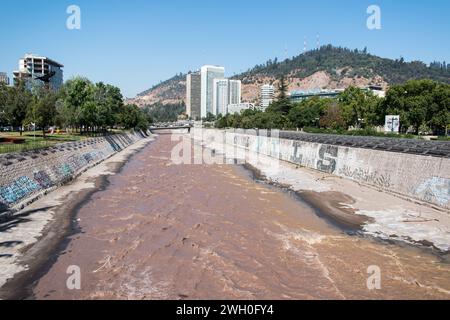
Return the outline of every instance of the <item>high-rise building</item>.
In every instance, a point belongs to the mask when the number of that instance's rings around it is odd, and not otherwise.
[[[2,72],[0,72],[0,83],[5,83],[3,84],[9,85],[10,83],[9,78],[7,74],[8,73]]]
[[[214,79],[224,79],[225,70],[223,67],[206,65],[201,68],[201,118],[206,117],[208,113],[216,114],[213,101],[214,99],[213,94],[214,96]]]
[[[261,108],[264,110],[273,102],[275,93],[275,90],[273,85],[266,84],[261,87]]]
[[[227,113],[230,114],[241,113],[241,111],[249,109],[253,109],[255,108],[253,104],[249,103],[238,103],[234,104],[229,104],[227,107]]]
[[[241,103],[241,81],[239,80],[229,80],[229,104],[237,104]]]
[[[227,106],[229,103],[229,80],[227,79],[214,79],[214,83],[213,88],[214,88],[213,95],[213,114],[216,115],[222,114],[222,115],[226,114],[226,110]]]
[[[187,93],[186,100],[186,104],[187,114],[191,119],[196,120],[201,118],[201,74],[198,72],[194,73],[187,74],[186,93]]]
[[[213,104],[213,109],[216,115],[220,114],[225,115],[227,112],[227,106],[230,104],[239,104],[241,101],[241,80],[218,79],[214,79]]]
[[[26,54],[23,58],[19,60],[19,70],[14,72],[14,82],[24,81],[27,88],[30,89],[36,86],[46,86],[53,90],[57,90],[63,85],[63,65],[46,57],[34,55],[35,54]]]

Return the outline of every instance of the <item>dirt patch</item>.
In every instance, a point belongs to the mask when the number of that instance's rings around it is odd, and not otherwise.
[[[309,191],[300,191],[296,193],[302,200],[312,206],[322,214],[334,221],[336,223],[346,228],[357,229],[361,229],[364,224],[373,222],[372,218],[362,215],[356,214],[354,209],[348,207],[355,202],[353,198],[343,193],[334,191],[321,192]]]
[[[25,139],[23,138],[4,137],[3,137],[0,137],[0,144],[23,144],[25,143]]]

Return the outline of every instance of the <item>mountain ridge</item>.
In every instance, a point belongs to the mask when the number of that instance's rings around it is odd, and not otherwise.
[[[384,58],[368,53],[366,49],[360,50],[327,45],[279,62],[276,58],[256,66],[230,78],[242,80],[242,95],[243,101],[257,103],[259,94],[259,88],[263,83],[277,84],[278,78],[282,75],[287,78],[289,85],[289,90],[305,90],[317,88],[330,89],[344,89],[349,86],[358,86],[377,85],[387,88],[392,85],[403,83],[411,79],[417,79],[426,78],[450,84],[450,64],[435,62],[428,65],[420,61],[405,62],[403,58],[395,59]],[[180,73],[142,92],[127,102],[136,104],[142,107],[159,103],[164,105],[180,103],[185,100],[186,90],[186,73]]]

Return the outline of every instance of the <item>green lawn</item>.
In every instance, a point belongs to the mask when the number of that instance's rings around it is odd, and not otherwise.
[[[48,147],[59,143],[82,140],[87,138],[86,136],[82,136],[78,134],[70,134],[64,133],[60,134],[46,135],[46,138],[44,139],[41,132],[36,132],[36,136],[34,132],[24,132],[21,137],[19,132],[0,132],[0,138],[5,137],[10,138],[25,139],[24,143],[19,144],[9,143],[0,143],[0,153],[6,153],[26,151]]]
[[[21,137],[19,132],[0,132],[0,138],[5,137],[10,138],[25,139],[24,143],[19,144],[7,143],[0,143],[0,154],[33,150],[52,146],[56,144],[67,142],[84,140],[89,138],[93,136],[103,135],[102,133],[86,135],[82,135],[78,133],[70,133],[51,134],[46,134],[46,138],[44,139],[41,131],[29,131],[23,133]],[[115,129],[109,131],[109,134],[115,134],[122,133],[126,132],[126,130]]]

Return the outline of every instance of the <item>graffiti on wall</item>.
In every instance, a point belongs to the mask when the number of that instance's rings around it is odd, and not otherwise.
[[[44,170],[41,170],[33,172],[31,177],[23,176],[11,183],[0,187],[0,202],[10,205],[16,203],[21,200],[34,193],[51,187],[57,184],[63,183],[72,178],[74,173],[86,166],[93,161],[98,160],[104,156],[104,152],[100,150],[77,155],[70,156],[64,163],[52,167],[53,174]],[[55,177],[52,180],[51,176]]]
[[[78,171],[80,168],[84,167],[88,164],[86,160],[83,155],[71,155],[67,160],[67,164],[72,170],[70,171],[74,172]]]
[[[85,155],[84,153],[84,158],[87,163],[92,163],[90,162],[94,161],[93,153],[86,153]]]
[[[56,171],[57,176],[61,177],[62,180],[64,180],[69,177],[73,174],[73,170],[72,169],[68,163],[63,163],[65,164],[58,165],[54,167],[55,173]]]
[[[433,177],[420,184],[416,191],[417,196],[424,201],[437,203],[441,205],[447,205],[450,200],[450,179],[443,178],[437,177]]]
[[[349,166],[345,165],[339,170],[338,175],[354,180],[363,182],[382,188],[387,189],[391,187],[391,180],[389,175],[385,175],[381,174],[376,171],[372,172],[368,169],[357,168],[353,169]]]
[[[293,141],[293,153],[290,157],[290,161],[294,163],[301,164],[302,164],[303,156],[301,153],[301,142],[297,141]]]
[[[65,159],[55,159],[56,165],[51,166],[51,164],[45,163],[50,167],[39,169],[26,175],[20,177],[15,180],[11,179],[12,182],[4,185],[0,185],[0,206],[3,205],[9,206],[13,205],[37,192],[44,190],[56,185],[64,183],[72,179],[75,174],[87,166],[91,163],[102,160],[116,151],[124,149],[117,143],[117,141],[125,146],[138,140],[125,135],[117,136],[107,137],[106,141],[96,141],[97,145],[77,154],[72,155]],[[20,164],[26,168],[25,164]]]
[[[280,159],[280,140],[276,138],[270,138],[270,145],[271,147],[270,152],[270,156],[271,156],[278,159],[279,157]]]
[[[53,183],[49,175],[44,171],[36,171],[38,172],[34,172],[33,176],[35,181],[38,183],[41,188],[48,188],[52,186],[53,184]]]
[[[318,170],[329,173],[334,173],[336,170],[336,164],[338,153],[338,148],[337,146],[327,145],[321,145],[318,155],[319,159],[317,161],[317,166],[316,164],[317,170]]]
[[[0,187],[0,197],[4,203],[11,204],[16,202],[30,194],[31,194],[40,188],[37,183],[26,176],[22,176],[12,183],[6,186]]]

